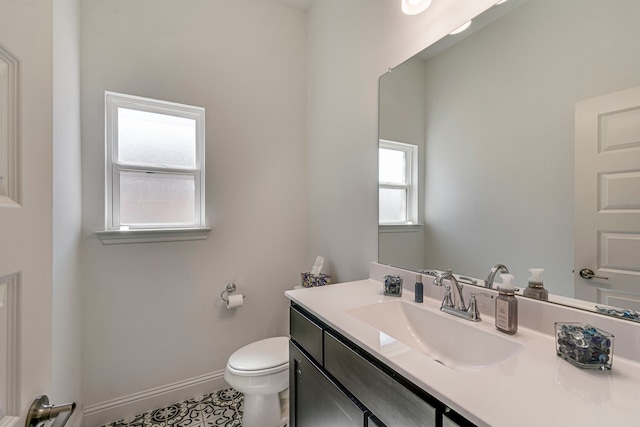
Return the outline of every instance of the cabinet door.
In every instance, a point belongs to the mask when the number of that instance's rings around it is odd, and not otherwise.
[[[290,374],[291,379],[290,386],[290,427],[364,427],[366,422],[366,412],[335,384],[309,359],[299,350],[295,344],[290,343]]]
[[[383,423],[372,415],[371,414],[368,418],[368,422],[367,427],[386,427]]]
[[[443,421],[442,426],[445,427],[459,427],[461,426],[450,419],[450,418],[445,415],[443,417]]]
[[[427,402],[396,380],[343,343],[330,333],[325,332],[324,349],[324,366],[328,373],[346,388],[379,419],[389,427],[436,427],[437,412],[435,406]]]
[[[445,407],[443,416],[442,417],[442,427],[477,427],[477,426],[449,408]]]

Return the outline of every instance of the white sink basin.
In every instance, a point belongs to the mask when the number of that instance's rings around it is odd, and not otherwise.
[[[495,365],[519,353],[524,348],[521,344],[497,331],[487,330],[478,324],[457,318],[428,306],[419,306],[400,300],[395,301],[386,301],[349,310],[349,314],[361,320],[385,334],[405,345],[419,351],[445,366],[455,369],[479,369]]]

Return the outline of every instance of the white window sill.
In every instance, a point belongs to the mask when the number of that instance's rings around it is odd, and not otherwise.
[[[206,240],[211,230],[208,226],[201,228],[183,228],[161,229],[144,229],[122,230],[115,230],[95,231],[95,233],[105,245],[117,244],[140,243],[183,241]]]
[[[423,226],[422,224],[379,224],[379,232],[391,233],[408,232],[417,232],[421,230]]]

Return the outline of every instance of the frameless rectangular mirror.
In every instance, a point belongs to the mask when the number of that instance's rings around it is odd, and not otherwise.
[[[640,2],[633,0],[562,0],[511,0],[493,7],[472,21],[468,31],[442,39],[380,78],[379,139],[414,145],[418,152],[418,220],[412,223],[379,225],[379,262],[413,270],[450,268],[459,274],[484,279],[496,263],[506,264],[520,288],[526,286],[530,268],[544,267],[543,280],[555,301],[581,307],[593,307],[593,303],[614,305],[640,311],[640,154],[640,100],[633,99],[640,84],[640,56],[636,54],[640,31]],[[577,273],[586,268],[607,279],[585,279]],[[581,147],[589,143],[595,160],[586,159]],[[603,158],[611,164],[595,166]]]

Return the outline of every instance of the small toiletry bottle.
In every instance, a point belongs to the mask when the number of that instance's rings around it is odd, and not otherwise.
[[[540,276],[544,269],[540,268],[532,268],[528,270],[531,272],[531,276],[528,281],[528,286],[523,292],[523,296],[531,298],[546,301],[548,300],[548,291],[544,288],[542,279]]]
[[[418,274],[416,278],[415,289],[415,302],[419,303],[423,303],[423,294],[424,290],[422,280],[422,275]]]
[[[502,332],[509,334],[516,334],[518,323],[518,303],[515,294],[515,287],[512,285],[513,275],[509,274],[502,274],[503,283],[498,286],[498,290],[499,294],[496,299],[495,306],[495,322],[496,328]]]

